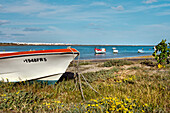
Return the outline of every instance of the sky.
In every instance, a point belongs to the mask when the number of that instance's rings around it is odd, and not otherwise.
[[[168,43],[170,40],[170,0],[0,0],[0,42],[15,42],[38,43],[56,43],[79,44],[96,44],[127,45],[154,45],[159,43],[162,39],[166,39]]]

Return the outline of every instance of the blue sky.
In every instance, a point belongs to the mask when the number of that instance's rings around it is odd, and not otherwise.
[[[138,44],[140,45],[155,44],[159,43],[162,39],[167,39],[168,43],[170,40],[170,0],[0,0],[0,42],[22,42],[55,43],[61,43],[84,44],[118,44],[129,45]]]

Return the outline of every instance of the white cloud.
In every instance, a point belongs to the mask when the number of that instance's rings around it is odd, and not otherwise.
[[[25,34],[11,34],[11,36],[25,36]]]
[[[143,11],[148,10],[159,8],[170,7],[170,4],[167,3],[167,4],[151,5],[149,6],[137,6],[130,9],[119,12],[116,13],[134,13]]]
[[[26,14],[37,13],[41,11],[43,11],[47,9],[54,9],[55,7],[50,5],[41,3],[33,0],[28,0],[24,2],[19,2],[18,4],[18,2],[11,4],[4,5],[4,7],[3,7],[1,12],[12,13],[19,13]]]
[[[94,2],[89,5],[93,6],[106,6],[108,5],[104,2]]]
[[[24,31],[44,31],[46,29],[35,27],[28,27],[23,30]]]
[[[0,36],[4,36],[7,35],[1,32],[3,31],[0,31]]]
[[[0,3],[0,8],[1,10],[2,6]]]
[[[11,23],[7,20],[0,20],[0,25]]]
[[[43,17],[41,16],[56,15],[59,13],[68,13],[72,12],[72,11],[77,9],[81,7],[78,5],[56,5],[45,3],[39,2],[35,0],[24,0],[26,1],[16,2],[12,4],[7,4],[3,6],[2,10],[0,10],[0,12],[5,13],[14,13],[29,14],[29,15],[32,14],[37,15]]]
[[[157,13],[158,16],[161,16],[170,15],[170,9],[169,11],[165,11]]]
[[[64,5],[62,6],[53,6],[54,8],[50,10],[47,9],[47,10],[39,12],[38,16],[42,17],[51,16],[52,16],[52,15],[56,17],[56,16],[61,15],[65,15],[66,13],[70,14],[71,12],[80,8],[82,6],[76,5],[72,5],[66,6],[68,5]]]
[[[124,10],[124,7],[121,5],[120,5],[116,7],[110,7],[115,10],[120,11]]]
[[[147,1],[143,1],[143,3],[150,4],[154,2],[157,2],[157,0],[145,0]]]

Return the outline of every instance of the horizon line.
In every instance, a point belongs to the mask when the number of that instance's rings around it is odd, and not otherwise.
[[[8,45],[12,45],[10,44],[15,45],[19,45],[17,46],[21,45],[25,46],[29,45],[27,46],[32,45],[32,46],[36,45],[34,46],[38,45],[41,46],[42,44],[42,46],[46,45],[51,46],[49,45],[54,46],[54,45],[61,46],[156,46],[153,44],[143,44],[145,45],[141,44],[77,44],[63,43],[32,43],[18,42],[0,42],[1,46],[3,44]]]

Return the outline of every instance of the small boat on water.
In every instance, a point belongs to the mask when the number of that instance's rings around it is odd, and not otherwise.
[[[118,53],[118,49],[117,51],[116,48],[113,47],[113,49],[112,47],[113,53]]]
[[[144,53],[143,49],[138,49],[138,53]]]
[[[72,60],[79,55],[79,51],[73,48],[68,48],[66,49],[62,49],[44,50],[30,51],[18,52],[0,53],[0,81],[8,82],[16,82],[30,80],[40,80],[55,81],[59,80],[59,79],[66,70]]]
[[[95,48],[95,50],[94,48],[95,54],[105,54],[106,53],[106,49],[104,48],[99,49]]]

